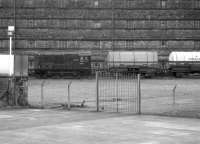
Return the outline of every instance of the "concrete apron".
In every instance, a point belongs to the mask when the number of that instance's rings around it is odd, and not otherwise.
[[[96,143],[101,144],[114,144],[118,143],[129,144],[169,144],[173,143],[180,144],[195,144],[200,143],[200,119],[177,118],[171,117],[148,116],[126,115],[102,113],[72,112],[61,110],[38,110],[30,109],[28,110],[20,110],[4,111],[0,111],[0,138],[1,144],[27,144],[31,143],[44,144],[66,144],[70,143],[77,144],[92,144]]]

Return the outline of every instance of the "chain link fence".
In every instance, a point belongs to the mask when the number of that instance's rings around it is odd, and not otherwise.
[[[71,79],[66,80],[64,79],[31,79],[33,80],[29,80],[28,99],[29,103],[32,107],[45,108],[52,108],[65,107],[70,109],[71,108],[80,108],[78,107],[85,108],[91,108],[95,109],[96,104],[95,89],[95,79],[85,79],[81,80]]]
[[[97,111],[119,112],[126,113],[138,113],[147,114],[172,116],[196,117],[200,118],[200,79],[177,79],[173,78],[163,79],[141,79],[141,87],[138,87],[138,80],[136,76],[127,74],[100,72],[98,75],[98,80],[94,78],[88,79],[65,79],[59,80],[53,79],[41,80],[35,79],[29,80],[28,97],[28,101],[31,106],[41,108],[50,108],[65,107],[71,109],[78,108],[82,110]]]
[[[118,72],[114,72],[102,71],[96,73],[96,78],[88,79],[70,79],[66,80],[62,79],[45,79],[47,80],[41,79],[35,79],[29,80],[28,97],[28,101],[30,106],[40,108],[56,108],[63,107],[68,109],[81,108],[81,110],[98,111],[116,112],[131,113],[138,113],[140,107],[138,103],[139,98],[138,95],[138,80],[135,74],[125,74]]]
[[[200,117],[200,87],[199,89],[200,83],[200,79],[178,79],[172,78],[174,79],[142,79],[141,82],[141,101],[142,107],[141,105],[142,113],[145,114],[155,114],[169,116],[173,116],[194,117]]]

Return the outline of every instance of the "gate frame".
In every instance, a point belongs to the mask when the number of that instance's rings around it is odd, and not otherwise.
[[[96,71],[96,111],[99,112],[99,71]]]
[[[141,75],[139,74],[137,74],[137,99],[138,97],[137,101],[138,105],[137,111],[136,113],[140,115],[141,115]],[[96,84],[96,111],[99,112],[100,112],[99,107],[99,71],[97,71],[95,72]],[[116,80],[118,80],[118,71],[117,73]],[[116,87],[116,90],[118,90],[118,87]],[[117,113],[118,111],[118,105],[117,107]]]
[[[138,94],[137,92],[138,96],[137,94],[138,100],[138,113],[140,116],[141,112],[141,78],[140,74],[137,74],[137,90]]]

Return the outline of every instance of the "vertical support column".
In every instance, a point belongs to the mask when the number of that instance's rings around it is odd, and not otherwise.
[[[8,26],[8,30],[9,42],[9,78],[10,76],[9,81],[10,86],[9,93],[10,97],[9,95],[10,100],[8,101],[10,101],[9,104],[14,105],[15,103],[14,87],[14,82],[13,71],[14,73],[13,64],[14,66],[12,59],[12,37],[14,33],[15,29],[15,27],[13,26]]]
[[[173,89],[173,105],[177,104],[176,103],[176,98],[175,100],[176,94],[176,92],[177,84],[176,84]]]
[[[140,78],[140,74],[138,74],[137,77],[137,88],[138,102],[138,114],[141,114],[141,85]]]
[[[12,36],[10,36],[9,39],[9,70],[10,82],[10,86],[11,90],[10,88],[11,101],[12,105],[17,105],[17,98],[16,100],[17,96],[16,98],[14,91],[15,91],[15,80],[12,74],[13,74],[14,70],[13,68],[14,64],[11,62],[13,62],[12,59],[12,45],[13,47],[12,42]]]
[[[44,88],[45,80],[43,80],[41,86],[41,108],[44,108]]]
[[[12,36],[10,36],[9,39],[9,75],[11,78],[13,69],[12,58]]]
[[[116,72],[116,91],[115,89],[116,95],[116,100],[117,108],[117,112],[119,112],[119,106],[118,99],[119,101],[118,94],[118,72]]]
[[[69,111],[71,108],[71,100],[70,96],[71,98],[70,91],[70,87],[72,82],[71,80],[68,84],[68,89],[67,102],[67,107]]]
[[[100,72],[96,71],[96,111],[99,112],[99,73]]]
[[[9,55],[13,54],[12,53],[12,36],[10,36],[9,39]]]

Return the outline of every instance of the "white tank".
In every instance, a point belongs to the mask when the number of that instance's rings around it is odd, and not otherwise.
[[[108,65],[112,66],[114,64],[116,66],[123,65],[127,66],[128,65],[149,65],[154,64],[158,62],[158,55],[156,51],[125,51],[109,51],[107,59]]]
[[[12,54],[11,56],[4,54],[0,54],[0,76],[9,76],[13,74],[14,70],[14,57]]]
[[[188,61],[190,62],[195,61],[200,61],[200,52],[171,52],[169,56],[169,62],[180,62],[183,61],[181,62]]]

